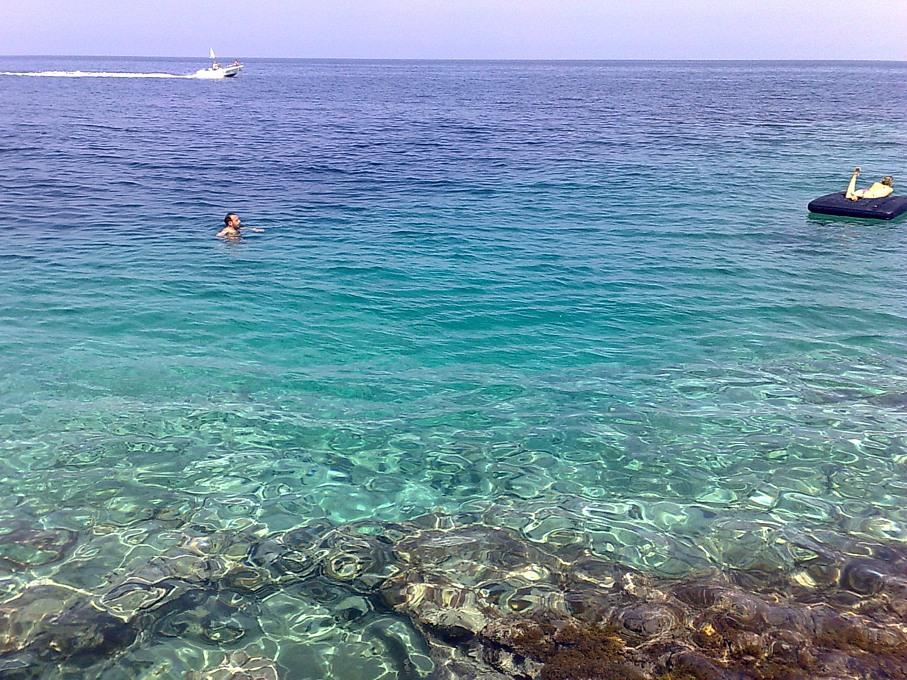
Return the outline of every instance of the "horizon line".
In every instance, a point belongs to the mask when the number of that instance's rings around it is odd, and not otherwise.
[[[548,62],[556,61],[571,62],[793,62],[864,62],[887,63],[906,63],[906,59],[850,58],[773,58],[769,57],[749,58],[733,57],[711,58],[693,57],[679,58],[631,57],[600,57],[595,58],[553,57],[415,57],[283,57],[252,55],[241,57],[245,59],[313,61],[436,61]],[[181,56],[104,54],[1,54],[0,58],[41,57],[62,58],[187,59],[209,60],[208,56],[186,55]],[[223,58],[238,56],[230,54]]]

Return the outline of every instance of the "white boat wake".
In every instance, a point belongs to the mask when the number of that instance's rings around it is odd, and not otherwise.
[[[184,75],[165,73],[139,73],[117,72],[71,71],[4,72],[0,72],[1,76],[48,77],[77,78],[143,78],[166,79],[219,79],[225,76],[216,73],[212,73],[210,69],[202,69],[192,74]]]

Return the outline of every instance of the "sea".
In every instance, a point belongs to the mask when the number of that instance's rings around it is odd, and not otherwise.
[[[135,636],[121,644],[71,655],[35,643],[34,592],[56,593],[41,601],[105,596],[113,584],[169,561],[198,536],[244,535],[260,540],[304,527],[398,527],[470,516],[536,546],[571,532],[595,555],[653,578],[681,579],[703,571],[775,573],[798,566],[792,535],[824,544],[907,546],[907,224],[814,217],[805,208],[810,199],[845,188],[855,165],[862,166],[861,186],[891,173],[897,191],[907,179],[907,62],[465,61],[247,60],[238,78],[218,80],[191,78],[204,59],[0,57],[0,618],[0,671],[42,678],[186,678],[248,653],[284,680],[390,680],[432,677],[436,662],[412,621],[365,593],[303,583],[244,589],[199,576],[188,600],[116,610]],[[217,239],[226,212],[237,212],[245,225],[242,239]]]

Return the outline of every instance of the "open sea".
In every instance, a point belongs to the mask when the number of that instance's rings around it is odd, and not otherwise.
[[[260,663],[260,679],[405,680],[445,677],[422,624],[334,566],[289,581],[258,558],[268,540],[308,527],[374,536],[395,527],[397,541],[413,526],[481,525],[540,549],[570,541],[589,554],[651,579],[680,580],[710,574],[762,593],[782,573],[806,588],[805,553],[886,560],[880,549],[907,550],[907,223],[809,218],[807,201],[845,187],[855,164],[863,168],[862,186],[892,173],[897,194],[907,181],[907,62],[562,62],[249,60],[238,78],[217,81],[188,78],[205,60],[0,57],[0,678],[222,678],[223,664]],[[62,629],[91,629],[90,615],[116,618],[95,643],[42,644]],[[230,243],[215,237],[228,210],[262,231]],[[210,537],[243,536],[248,545],[211,566]],[[447,567],[451,582],[470,576]]]

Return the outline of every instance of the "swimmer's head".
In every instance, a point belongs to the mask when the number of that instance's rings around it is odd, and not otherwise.
[[[241,222],[239,217],[236,213],[230,212],[225,216],[224,221],[224,225],[228,228],[239,229]]]
[[[885,175],[887,176],[882,177],[881,182],[884,185],[891,187],[893,187],[893,177],[889,175]]]

